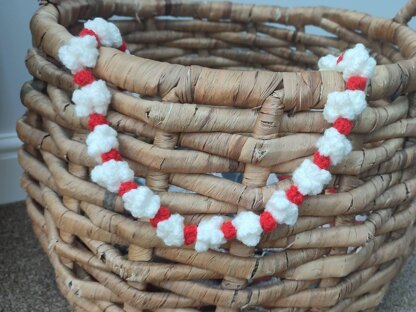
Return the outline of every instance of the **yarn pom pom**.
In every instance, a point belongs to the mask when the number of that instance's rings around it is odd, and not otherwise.
[[[118,192],[119,196],[121,197],[126,193],[132,190],[137,188],[138,187],[137,183],[136,183],[132,181],[127,181],[129,182],[123,182],[120,186]]]
[[[95,37],[89,36],[83,37],[74,37],[69,40],[68,44],[64,45],[59,49],[58,54],[60,61],[69,69],[73,72],[76,72],[86,67],[95,67],[98,55],[97,42]]]
[[[101,154],[101,158],[102,162],[104,162],[112,160],[121,161],[122,159],[120,152],[116,149],[112,148],[110,151]]]
[[[289,201],[286,196],[285,192],[281,190],[276,190],[273,194],[269,200],[266,205],[265,210],[271,213],[274,219],[280,224],[294,225],[296,223],[298,216],[298,209],[297,205]]]
[[[87,70],[83,69],[85,70],[80,70],[76,72],[75,73],[73,77],[73,82],[78,85],[81,86],[85,86],[95,81],[95,78],[91,71]]]
[[[184,218],[178,214],[174,214],[169,218],[165,220],[158,223],[156,231],[157,236],[162,239],[166,246],[182,246],[184,243],[184,224],[183,222]]]
[[[265,233],[269,233],[273,231],[277,226],[277,223],[273,216],[270,212],[266,211],[264,211],[264,212],[260,214],[260,223],[262,228]]]
[[[226,242],[223,232],[221,231],[221,227],[224,221],[223,217],[215,216],[208,219],[203,220],[199,223],[197,233],[197,239],[195,245],[195,250],[199,252],[207,251],[209,249],[216,249]]]
[[[368,80],[364,77],[358,76],[353,76],[349,78],[346,83],[346,88],[350,90],[360,90],[364,91],[366,87],[367,81]]]
[[[189,224],[184,227],[184,235],[185,245],[189,245],[195,243],[195,242],[197,238],[197,226],[193,224]]]
[[[227,240],[231,240],[235,238],[236,237],[237,231],[235,227],[234,226],[231,221],[226,221],[228,222],[223,223],[221,227],[221,231],[223,232],[224,236]]]
[[[119,187],[123,182],[132,181],[134,177],[134,172],[129,168],[128,163],[124,161],[119,161],[111,160],[95,167],[91,172],[91,177],[92,181],[107,189],[108,191],[113,192],[118,192]]]
[[[163,221],[167,219],[171,216],[171,213],[169,209],[165,207],[160,207],[160,208],[154,217],[149,220],[150,223],[152,227],[156,228],[159,222]]]
[[[330,158],[327,156],[321,155],[317,150],[314,154],[313,162],[320,168],[323,169],[328,169],[330,166]]]
[[[333,126],[338,132],[344,135],[348,135],[351,131],[353,128],[353,123],[349,120],[345,118],[340,117],[336,119]]]
[[[125,41],[123,41],[121,45],[121,46],[118,47],[119,50],[123,52],[125,52],[127,49],[127,45]]]
[[[140,218],[144,217],[149,218],[155,218],[157,212],[161,209],[160,204],[160,197],[153,193],[151,189],[145,186],[138,186],[137,188],[127,191],[122,197],[124,204],[125,209],[129,211],[133,217]],[[166,218],[170,216],[169,210],[164,211],[165,207],[159,215],[153,222],[154,227],[156,227],[157,223]]]
[[[88,127],[91,132],[93,131],[96,126],[101,125],[108,125],[109,123],[105,116],[101,114],[95,113],[93,113],[89,115],[88,123]]]
[[[89,29],[93,31],[97,34],[102,45],[105,46],[117,48],[117,47],[121,46],[122,42],[122,38],[119,30],[116,25],[102,18],[98,17],[88,21],[84,25],[84,27]]]
[[[260,237],[263,230],[260,224],[260,217],[256,214],[250,211],[244,211],[237,214],[237,216],[233,219],[232,224],[236,227],[237,231],[237,239],[243,243],[248,246],[256,246],[260,240]]]
[[[297,186],[296,185],[292,185],[286,192],[286,195],[289,200],[293,203],[299,206],[300,205],[303,203],[304,199],[304,195],[300,193]]]

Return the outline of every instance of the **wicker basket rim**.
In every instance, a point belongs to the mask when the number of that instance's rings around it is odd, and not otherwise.
[[[374,77],[370,80],[367,95],[369,100],[392,97],[416,90],[416,75],[410,74],[416,66],[416,32],[407,26],[392,20],[376,17],[350,10],[336,9],[322,6],[316,7],[311,6],[292,8],[278,6],[254,5],[259,11],[272,8],[273,13],[269,13],[266,20],[258,14],[253,13],[250,22],[273,22],[290,25],[303,26],[308,24],[320,27],[319,20],[326,18],[335,19],[343,27],[354,27],[358,29],[370,39],[380,40],[379,36],[383,36],[385,40],[396,44],[402,53],[407,59],[388,64],[377,65]],[[35,46],[41,49],[54,58],[58,59],[58,51],[72,36],[66,28],[78,19],[86,19],[95,16],[102,16],[106,18],[114,15],[123,16],[132,16],[133,8],[139,11],[136,15],[144,18],[168,14],[170,0],[162,3],[151,1],[141,6],[134,1],[123,1],[121,6],[114,5],[112,12],[99,12],[99,1],[91,1],[91,5],[96,4],[96,8],[82,11],[79,2],[72,0],[63,1],[55,0],[55,5],[47,5],[40,8],[33,16],[30,24]],[[163,62],[125,54],[114,48],[102,47],[98,61],[94,71],[95,75],[117,86],[129,91],[151,96],[155,95],[135,89],[134,83],[127,83],[135,76],[140,76],[141,65],[146,63],[146,68],[167,80],[175,81],[186,80],[190,75],[190,71],[199,71],[204,70],[209,73],[205,76],[207,83],[215,83],[224,71],[232,72],[228,69],[215,69],[194,65],[182,65]],[[185,0],[174,4],[185,6],[184,11],[195,18],[207,18],[211,21],[216,21],[201,13],[204,9],[210,12],[217,6],[229,6],[228,10],[234,9],[241,12],[251,5],[228,2],[198,2]],[[311,70],[299,72],[277,72],[252,70],[240,70],[244,80],[249,75],[262,75],[266,77],[274,75],[281,75],[284,81],[286,76],[307,84],[309,79],[304,79],[304,75],[311,77],[317,77],[321,84],[325,83],[325,72]],[[109,65],[112,59],[117,59],[117,65],[115,71],[123,72],[125,76],[123,85],[119,84],[121,73],[118,78],[114,78]],[[78,16],[65,16],[66,10],[74,10],[74,6],[79,8]],[[303,11],[304,21],[294,21],[291,15]],[[331,72],[332,77],[338,75],[342,81],[341,73]],[[231,19],[232,22],[245,22],[238,19]],[[215,103],[205,102],[205,104],[219,105]],[[320,102],[326,101],[324,96]],[[131,70],[133,67],[139,71]]]

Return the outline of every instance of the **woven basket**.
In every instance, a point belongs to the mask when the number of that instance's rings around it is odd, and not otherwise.
[[[29,50],[25,65],[35,78],[22,87],[21,98],[28,111],[17,124],[17,132],[24,145],[18,156],[25,173],[20,181],[28,195],[27,208],[35,232],[55,270],[57,283],[62,293],[78,311],[317,311],[350,311],[373,310],[382,299],[391,281],[400,271],[415,244],[416,194],[415,164],[416,160],[416,102],[412,92],[416,90],[416,33],[405,25],[416,9],[416,1],[409,2],[392,21],[350,11],[319,7],[291,8],[222,3],[188,2],[177,0],[137,1],[49,0],[36,12],[31,22],[34,49]],[[75,116],[70,96],[75,87],[71,75],[58,61],[58,49],[81,29],[83,20],[98,16],[109,18],[113,15],[133,56],[129,56],[111,48],[102,47],[94,74],[113,86],[113,98],[108,118],[119,134],[120,152],[134,170],[138,181],[143,181],[161,197],[162,204],[183,215],[187,221],[196,223],[210,215],[229,216],[243,210],[261,211],[275,189],[288,187],[290,179],[282,179],[282,175],[290,175],[302,160],[313,155],[316,140],[328,125],[321,115],[328,92],[345,89],[341,73],[331,71],[315,71],[318,58],[328,53],[337,54],[358,42],[365,43],[379,64],[367,90],[369,107],[357,121],[350,137],[355,149],[343,163],[330,169],[335,177],[323,194],[309,197],[300,208],[298,222],[293,226],[280,225],[273,233],[263,236],[257,248],[249,248],[236,241],[224,245],[221,250],[198,253],[189,247],[167,248],[146,220],[137,221],[123,209],[121,198],[90,182],[89,172],[97,163],[86,151],[87,119]],[[327,36],[309,35],[304,28],[310,24],[331,33]],[[357,215],[368,216],[366,221],[357,223]],[[270,183],[269,177],[278,175],[279,182]],[[137,98],[121,89],[140,94]]]

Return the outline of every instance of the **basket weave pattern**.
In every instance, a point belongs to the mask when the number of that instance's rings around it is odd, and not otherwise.
[[[61,293],[80,311],[168,311],[179,308],[184,311],[295,310],[359,311],[374,308],[382,299],[390,282],[399,272],[415,245],[416,193],[415,163],[416,109],[413,92],[416,88],[416,34],[405,25],[416,9],[412,0],[397,15],[394,22],[355,12],[322,8],[289,8],[220,3],[173,1],[70,1],[49,2],[34,14],[31,24],[34,47],[28,51],[26,66],[35,79],[23,85],[21,96],[28,113],[17,123],[17,131],[24,145],[18,156],[25,173],[20,182],[28,195],[27,207],[35,232],[53,264]],[[183,215],[187,222],[198,223],[207,216],[220,215],[227,217],[244,210],[260,212],[275,189],[286,189],[291,184],[281,176],[289,175],[304,159],[313,156],[316,141],[328,126],[321,113],[328,93],[346,88],[341,73],[331,71],[317,72],[315,66],[321,55],[338,53],[358,42],[364,43],[380,65],[367,90],[369,107],[357,121],[350,137],[354,150],[344,162],[329,170],[335,175],[325,194],[309,197],[301,207],[299,221],[293,226],[280,225],[273,233],[264,236],[257,248],[249,248],[234,240],[220,250],[197,253],[191,248],[167,248],[156,236],[148,222],[134,220],[123,208],[121,198],[90,182],[89,172],[97,163],[86,151],[87,118],[76,118],[70,95],[75,87],[71,76],[57,60],[58,49],[82,28],[80,21],[97,16],[108,18],[114,15],[131,17],[116,22],[133,55],[127,55],[110,48],[102,48],[93,74],[108,82],[112,89],[112,101],[108,119],[119,134],[120,151],[139,179],[160,195],[162,204]],[[305,30],[308,25],[318,26],[333,36],[310,35]],[[242,173],[242,182],[224,178],[231,173]],[[269,176],[277,174],[281,179],[276,183],[268,183]],[[356,222],[356,215],[366,215],[366,222]],[[121,89],[140,94],[135,96]],[[179,192],[174,186],[188,191]]]

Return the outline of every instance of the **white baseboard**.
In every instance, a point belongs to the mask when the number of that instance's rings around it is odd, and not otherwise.
[[[22,173],[22,170],[19,165],[17,159],[17,151],[22,144],[18,138],[15,132],[11,132],[7,133],[0,133],[0,204],[4,204],[25,199],[25,195],[19,184],[19,179]]]

